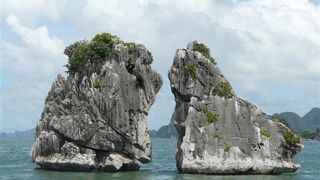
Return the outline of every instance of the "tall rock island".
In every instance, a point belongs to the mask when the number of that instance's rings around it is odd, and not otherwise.
[[[173,64],[169,72],[169,77],[171,85],[171,89],[175,97],[176,105],[174,114],[178,133],[178,148],[176,156],[177,169],[182,172],[189,173],[220,174],[276,174],[286,172],[295,172],[301,165],[292,162],[292,157],[302,150],[303,146],[299,143],[301,139],[288,128],[276,119],[271,119],[260,109],[254,104],[236,95],[231,86],[216,64],[215,58],[211,57],[209,48],[205,44],[195,41],[188,44],[187,49],[178,49],[175,55]]]
[[[66,48],[65,53],[69,58],[68,65],[68,77],[64,78],[60,74],[54,81],[46,99],[44,109],[40,119],[36,126],[36,137],[31,154],[31,158],[44,169],[89,171],[94,170],[108,171],[139,170],[139,163],[147,163],[151,161],[151,145],[146,121],[149,109],[155,99],[156,94],[162,85],[162,77],[151,68],[152,58],[151,54],[143,45],[132,43],[126,43],[114,35],[104,33],[95,36],[91,41],[79,41]]]

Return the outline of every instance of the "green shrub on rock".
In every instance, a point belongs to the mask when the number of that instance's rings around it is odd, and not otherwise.
[[[91,62],[95,62],[99,60],[104,60],[111,57],[116,53],[115,46],[116,44],[121,43],[128,47],[134,44],[135,43],[130,42],[126,43],[124,42],[118,37],[109,33],[100,33],[102,34],[97,34],[89,43],[85,42],[79,42],[75,43],[75,46],[66,66],[68,70],[67,72],[70,73],[78,73],[83,74],[86,68],[86,63],[90,60]]]
[[[97,34],[93,39],[90,45],[91,53],[90,55],[92,60],[98,59],[102,59],[107,58],[113,55],[115,52],[114,46],[116,43],[123,42],[121,39],[114,35],[107,33]]]
[[[219,118],[219,115],[213,112],[206,107],[203,111],[203,112],[207,117],[207,121],[210,123],[214,123],[218,122]]]
[[[296,135],[290,131],[288,131],[284,133],[283,136],[284,138],[287,142],[288,143],[292,145],[296,144],[300,142],[300,138]]]
[[[95,79],[94,84],[93,82],[93,87],[96,89],[98,89],[102,87],[102,84],[100,80],[99,79]]]
[[[260,132],[261,134],[267,137],[270,137],[271,135],[270,131],[269,131],[266,129],[262,128]]]
[[[127,48],[128,46],[128,53],[130,57],[134,52],[133,53],[134,48],[132,46],[136,45],[136,43],[132,42],[125,42],[124,44]]]
[[[216,65],[217,64],[215,58],[214,59],[211,55],[210,57],[207,57],[212,63]]]
[[[215,132],[213,134],[214,139],[215,138],[220,138],[222,134],[223,133]]]
[[[218,95],[222,97],[225,97],[227,99],[233,97],[234,95],[232,91],[232,87],[229,82],[221,82],[217,83],[214,87],[214,90],[213,91],[214,95]]]
[[[125,42],[124,45],[128,47],[135,45],[137,44],[133,42]]]
[[[206,57],[210,56],[210,49],[208,48],[203,44],[194,44],[193,51],[197,51],[201,53]]]
[[[67,67],[68,71],[67,71],[68,73],[77,72],[81,74],[84,72],[86,65],[87,60],[89,59],[90,49],[89,45],[87,43],[83,42],[79,42],[75,43],[75,48],[73,53],[69,59],[68,62],[68,64],[64,65]]]
[[[186,74],[190,75],[194,81],[196,78],[196,73],[197,69],[195,65],[191,64],[193,65],[187,65],[184,70]]]
[[[280,119],[277,117],[273,117],[272,120],[274,124],[279,124],[280,123]]]
[[[193,51],[196,51],[201,53],[202,54],[212,62],[212,63],[216,65],[217,64],[215,59],[211,56],[210,55],[210,49],[203,44],[195,44],[193,48]]]
[[[230,152],[231,148],[228,146],[227,145],[224,149],[224,152]]]
[[[108,118],[108,116],[106,115],[108,115],[106,111],[102,111],[104,112],[101,112],[101,115],[104,120],[107,120]]]

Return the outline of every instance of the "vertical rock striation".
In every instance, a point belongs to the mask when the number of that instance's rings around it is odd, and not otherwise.
[[[231,86],[216,64],[215,59],[210,56],[209,48],[205,45],[197,41],[188,44],[187,49],[178,49],[175,55],[173,64],[169,72],[169,77],[171,85],[171,89],[175,97],[176,105],[174,114],[178,133],[178,150],[176,156],[177,169],[182,172],[189,173],[224,174],[276,174],[286,172],[294,172],[301,166],[291,161],[292,157],[302,150],[303,146],[299,144],[300,139],[284,125],[276,120],[272,120],[260,109],[254,104],[236,95]]]
[[[117,37],[109,34],[105,33],[96,36],[92,41],[81,41],[71,45],[65,49],[65,53],[69,58],[69,62],[66,66],[69,70],[69,76],[65,78],[59,75],[53,83],[46,99],[44,109],[35,129],[36,133],[35,142],[30,157],[43,168],[57,170],[72,170],[83,171],[100,170],[105,171],[138,170],[140,162],[147,163],[151,161],[151,145],[146,121],[149,109],[153,103],[156,95],[162,84],[161,76],[151,68],[152,58],[151,54],[143,45],[131,43],[125,43]]]

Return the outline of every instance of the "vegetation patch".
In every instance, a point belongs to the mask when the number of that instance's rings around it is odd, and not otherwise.
[[[260,132],[261,134],[267,137],[270,137],[271,135],[270,131],[269,131],[266,129],[262,128]]]
[[[279,124],[280,123],[280,119],[277,117],[273,117],[272,120],[274,124]]]
[[[213,93],[222,97],[225,97],[227,99],[233,97],[234,95],[232,91],[232,87],[229,82],[221,82],[217,83],[214,87]]]
[[[296,135],[290,131],[288,131],[284,133],[283,136],[284,138],[287,142],[288,143],[292,145],[296,144],[300,142],[300,138]]]
[[[217,121],[218,123],[219,117],[219,115],[213,112],[206,107],[203,111],[203,112],[207,117],[207,121],[210,123],[214,123],[214,125]]]
[[[102,84],[100,80],[99,79],[95,79],[94,84],[93,82],[93,87],[96,89],[100,89],[102,86]]]
[[[124,45],[128,47],[135,45],[137,44],[133,42],[125,42]]]
[[[81,74],[83,74],[85,70],[87,60],[89,59],[90,50],[89,45],[84,42],[79,42],[75,43],[75,48],[73,53],[69,59],[67,64],[64,66],[68,69],[67,73],[77,72]]]
[[[213,135],[214,138],[220,138],[222,135],[222,133],[216,132],[214,132]]]
[[[116,36],[109,33],[103,33],[95,36],[90,44],[90,48],[91,50],[90,55],[92,60],[103,59],[109,57],[111,57],[115,52],[114,46],[116,43],[123,42],[121,39]]]
[[[116,53],[115,46],[118,43],[122,43],[126,46],[130,46],[135,43],[130,42],[126,43],[124,42],[118,37],[109,33],[100,33],[102,34],[97,34],[91,41],[90,43],[84,42],[79,42],[75,43],[75,48],[74,46],[73,52],[70,57],[67,64],[65,65],[68,70],[66,71],[69,73],[78,73],[82,75],[85,72],[86,68],[86,63],[89,61],[94,62],[100,60],[104,60],[107,58],[111,57]]]
[[[217,64],[215,59],[211,56],[210,55],[210,49],[203,44],[195,44],[193,48],[193,51],[196,51],[201,53],[202,54],[212,62],[212,63],[216,65]]]
[[[224,152],[230,152],[231,148],[228,146],[227,145],[224,149]]]
[[[103,119],[106,120],[108,119],[107,114],[107,112],[105,111],[101,113]]]
[[[207,57],[215,66],[217,63],[215,59],[215,57],[214,59],[211,55],[210,57]]]
[[[124,45],[128,47],[128,54],[131,55],[135,52],[132,50],[134,50],[132,46],[136,45],[136,43],[132,42],[125,42]]]
[[[187,74],[192,77],[193,80],[197,79],[196,78],[196,73],[197,69],[195,65],[191,64],[193,65],[187,65],[184,70],[186,74]]]

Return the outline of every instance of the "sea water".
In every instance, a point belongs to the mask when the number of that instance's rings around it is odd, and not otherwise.
[[[277,179],[281,180],[298,179],[320,179],[320,142],[316,141],[307,141],[303,142],[305,147],[302,152],[295,156],[294,161],[300,163],[301,167],[298,171],[294,173],[277,175],[239,175],[235,176],[199,175],[182,174],[177,171],[175,163],[176,139],[152,139],[152,145],[153,151],[151,163],[142,166],[139,171],[113,173],[99,172],[73,172],[51,171],[43,170],[31,161],[29,154],[34,140],[8,140],[0,139],[0,179],[51,179],[86,179],[90,180],[97,179],[122,179],[145,180],[165,180],[169,179],[196,180],[208,179],[219,180],[221,179],[226,180],[230,179],[245,180],[249,179],[258,180],[272,180]]]

